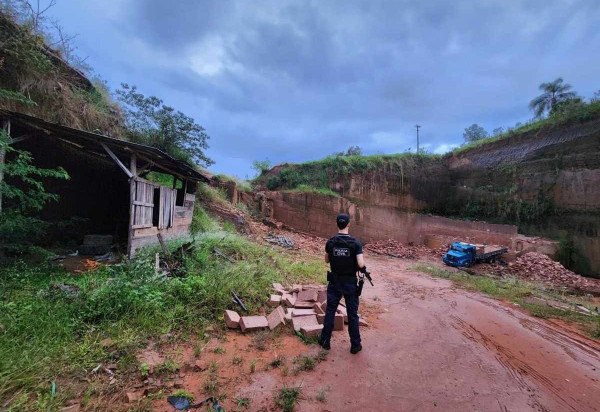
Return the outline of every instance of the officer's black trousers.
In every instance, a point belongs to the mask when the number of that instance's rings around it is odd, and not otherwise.
[[[342,281],[335,279],[329,283],[327,289],[327,304],[326,313],[324,321],[324,325],[321,336],[321,341],[329,344],[332,333],[334,324],[334,317],[340,301],[343,295],[345,300],[348,318],[348,329],[352,348],[360,345],[361,341],[359,329],[359,321],[358,314],[359,298],[357,294],[357,285],[355,280],[346,281]]]

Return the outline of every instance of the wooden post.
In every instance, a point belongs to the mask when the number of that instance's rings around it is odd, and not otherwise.
[[[133,256],[132,242],[133,244],[134,231],[133,227],[135,218],[135,207],[134,202],[136,199],[136,188],[137,166],[137,158],[135,154],[132,154],[130,161],[130,170],[131,176],[129,180],[130,184],[130,215],[128,233],[127,255],[130,260]]]
[[[4,180],[4,168],[6,151],[4,146],[0,146],[0,189],[1,189],[2,184]],[[10,133],[11,135],[10,126],[10,120],[3,121],[3,129],[6,131],[8,138],[7,144],[10,143]],[[2,191],[0,190],[0,214],[2,211]]]

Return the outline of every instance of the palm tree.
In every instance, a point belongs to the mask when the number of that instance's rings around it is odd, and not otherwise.
[[[529,108],[534,111],[536,117],[542,116],[547,109],[550,113],[557,104],[574,98],[577,96],[575,92],[569,91],[572,87],[571,85],[564,83],[562,78],[558,78],[552,82],[547,83],[543,83],[538,87],[544,93],[530,101]]]

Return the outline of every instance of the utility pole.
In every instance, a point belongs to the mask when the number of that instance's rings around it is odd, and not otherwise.
[[[418,125],[415,125],[416,130],[417,142],[417,146],[416,153],[419,154],[419,130],[422,126]]]

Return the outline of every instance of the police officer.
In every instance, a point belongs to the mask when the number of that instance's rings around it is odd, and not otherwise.
[[[327,301],[326,313],[320,343],[323,348],[329,350],[334,323],[334,317],[340,301],[343,295],[345,300],[348,318],[348,328],[351,344],[350,353],[355,354],[362,350],[359,328],[358,308],[359,304],[359,297],[357,291],[357,271],[367,273],[364,259],[362,245],[360,241],[349,235],[349,227],[350,217],[346,214],[339,214],[336,219],[338,230],[338,234],[327,241],[325,249],[326,250],[325,261],[329,263],[331,270],[328,274]]]

